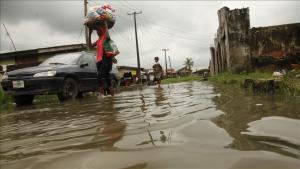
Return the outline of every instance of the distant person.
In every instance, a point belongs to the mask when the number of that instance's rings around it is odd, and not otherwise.
[[[153,65],[154,77],[154,81],[156,81],[158,85],[158,87],[160,87],[162,75],[163,75],[163,71],[162,67],[159,63],[158,60],[159,62],[159,57],[155,57],[154,60],[155,60],[155,64]]]
[[[110,39],[106,22],[104,22],[104,24],[99,25],[97,28],[98,39],[95,43],[91,43],[91,36],[93,31],[91,28],[89,31],[89,45],[91,48],[96,47],[96,60],[98,75],[98,80],[100,93],[105,95],[110,94],[113,96],[114,94],[113,88],[111,82],[111,77],[110,72],[112,69],[113,60],[112,57],[107,57],[104,48],[104,44],[105,40]]]

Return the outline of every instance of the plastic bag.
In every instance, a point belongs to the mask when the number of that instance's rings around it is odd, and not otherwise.
[[[117,46],[114,42],[113,40],[107,40],[104,42],[104,46],[105,52],[107,57],[114,57],[120,53]]]
[[[106,21],[109,29],[113,27],[115,23],[115,17],[116,19],[114,12],[116,11],[109,5],[104,5],[102,6],[95,6],[89,9],[89,10],[84,21],[84,24],[88,26],[91,29],[97,29],[98,26],[104,24],[104,21]]]

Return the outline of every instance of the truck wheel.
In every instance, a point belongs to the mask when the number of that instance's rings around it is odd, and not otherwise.
[[[75,99],[77,97],[78,93],[78,87],[77,83],[74,79],[70,78],[68,78],[64,81],[61,93],[58,94],[58,97],[60,101],[66,100],[69,99]]]
[[[27,105],[31,105],[33,101],[34,97],[34,95],[23,95],[19,96],[13,96],[13,99],[15,103],[19,106]]]

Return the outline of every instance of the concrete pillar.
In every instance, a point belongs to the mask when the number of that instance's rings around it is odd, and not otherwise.
[[[215,75],[216,74],[215,70],[216,70],[215,66],[216,68],[216,64],[215,60],[216,62],[215,55],[215,48],[214,47],[210,47],[211,58],[210,65],[210,69],[211,75]]]

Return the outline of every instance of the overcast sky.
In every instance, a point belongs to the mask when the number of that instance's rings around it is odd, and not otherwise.
[[[218,25],[217,10],[227,5],[230,9],[248,7],[250,8],[250,21],[251,27],[267,26],[300,22],[300,1],[248,1],[244,2],[240,1],[134,1],[101,1],[89,0],[89,7],[104,4],[111,4],[116,10],[117,20],[114,28],[109,31],[112,38],[118,46],[121,53],[118,56],[118,65],[137,66],[133,18],[133,16],[127,15],[127,12],[138,11],[144,12],[137,16],[137,22],[141,63],[141,67],[150,68],[153,63],[153,58],[159,55],[161,64],[165,65],[164,58],[164,54],[161,49],[166,48],[171,49],[166,53],[171,59],[172,67],[179,68],[183,67],[185,58],[190,57],[195,61],[194,69],[204,68],[208,66],[210,55],[209,48],[213,41]],[[15,44],[17,50],[22,50],[70,44],[85,43],[83,27],[83,0],[71,1],[39,1],[1,0],[0,20],[1,24],[1,36],[0,53],[10,52],[14,50],[2,24],[5,24]],[[97,40],[95,35],[92,40]]]

